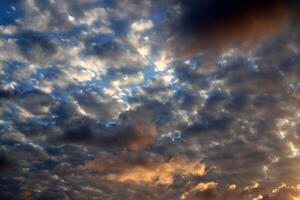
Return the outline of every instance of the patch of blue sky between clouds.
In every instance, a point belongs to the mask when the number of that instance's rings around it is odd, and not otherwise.
[[[4,0],[6,1],[1,1],[0,6],[0,26],[7,25],[8,25],[17,21],[16,20],[22,17],[23,16],[23,12],[22,8],[21,1],[17,0],[12,0],[8,1]]]

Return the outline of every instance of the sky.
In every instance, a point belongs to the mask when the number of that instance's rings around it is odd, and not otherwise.
[[[242,200],[300,200],[300,47],[299,0],[112,0],[1,0],[0,5],[0,199],[7,200]]]

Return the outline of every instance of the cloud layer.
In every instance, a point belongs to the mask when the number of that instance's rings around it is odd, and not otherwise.
[[[179,7],[172,12],[179,17],[174,22],[172,34],[176,33],[172,42],[177,50],[176,54],[183,56],[189,56],[199,52],[205,49],[216,49],[232,47],[249,48],[254,45],[259,40],[272,37],[275,34],[282,31],[289,23],[298,18],[299,1],[295,0],[282,1],[278,0],[272,1],[268,0],[258,1],[242,1],[232,0],[220,1],[216,0],[210,1],[176,1]]]
[[[0,6],[0,192],[0,197],[9,200],[31,200],[36,199],[67,200],[103,199],[107,200],[124,199],[164,200],[168,199],[243,200],[294,200],[300,197],[300,177],[299,168],[300,160],[299,119],[300,97],[299,44],[298,0],[211,1],[175,0],[153,1],[80,0],[76,1],[40,0],[13,0]]]

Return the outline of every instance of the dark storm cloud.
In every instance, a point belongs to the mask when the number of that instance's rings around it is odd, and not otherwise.
[[[268,36],[281,30],[297,13],[299,6],[297,0],[290,0],[286,1],[276,0],[265,0],[261,1],[257,0],[241,1],[235,0],[217,1],[219,0],[205,1],[192,1],[194,0],[180,1],[175,1],[177,6],[173,14],[171,15],[177,15],[171,35],[175,35],[175,37],[172,41],[175,47],[178,55],[185,56],[195,54],[202,50],[220,48],[233,46],[246,47],[251,44],[256,40],[264,36]]]

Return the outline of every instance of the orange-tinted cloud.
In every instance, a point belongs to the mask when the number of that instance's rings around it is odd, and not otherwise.
[[[119,182],[133,182],[137,184],[165,185],[171,185],[174,181],[176,175],[183,177],[186,176],[201,176],[205,174],[205,165],[201,163],[193,161],[188,160],[185,156],[179,156],[173,157],[168,160],[149,157],[145,159],[138,158],[117,156],[99,155],[97,159],[87,162],[83,165],[78,168],[84,170],[93,170],[107,173],[102,178],[107,180]]]
[[[181,17],[174,27],[174,32],[178,33],[173,41],[173,46],[177,55],[182,56],[187,56],[195,54],[202,50],[211,49],[220,49],[229,47],[250,48],[255,42],[260,41],[265,38],[269,38],[280,32],[297,15],[297,0],[246,0],[242,1],[238,0],[231,0],[193,1],[194,0],[182,1],[178,0],[182,6],[182,12]]]
[[[132,133],[131,136],[130,140],[128,140],[128,148],[133,150],[137,150],[142,148],[143,147],[151,144],[154,142],[156,135],[156,127],[151,123],[146,122],[143,122],[139,123],[135,123],[131,124],[128,128],[128,131]]]
[[[293,92],[293,96],[295,99],[300,100],[300,88],[299,88]]]
[[[200,193],[214,189],[218,186],[218,183],[214,182],[208,182],[204,183],[202,182],[198,184],[190,190],[182,194],[180,198],[182,200],[188,199],[192,196],[194,196]]]
[[[228,186],[228,190],[232,190],[230,191],[235,190],[236,190],[237,186],[236,184],[232,184]]]
[[[193,188],[192,191],[198,192],[202,192],[206,190],[216,188],[218,184],[219,183],[212,182],[208,182],[206,183],[200,183]]]
[[[292,199],[295,200],[300,200],[300,196],[292,196]]]

